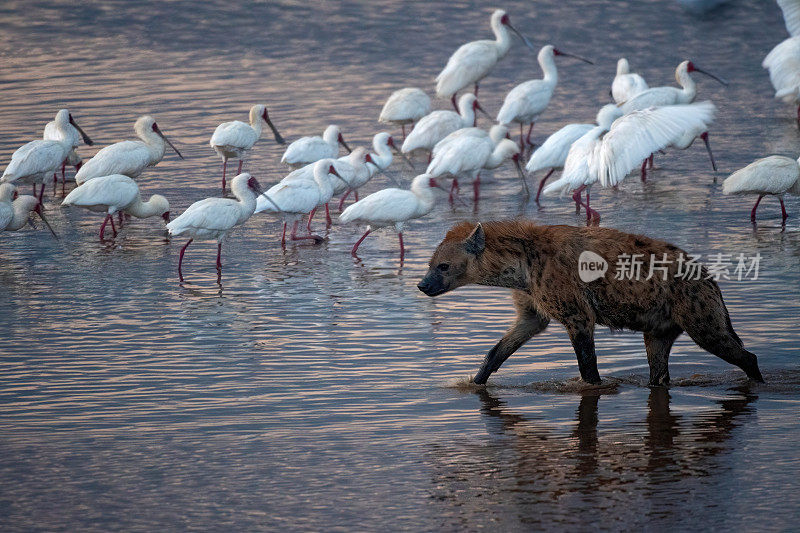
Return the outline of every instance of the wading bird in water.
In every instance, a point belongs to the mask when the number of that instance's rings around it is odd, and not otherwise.
[[[233,121],[220,124],[215,130],[210,140],[210,145],[223,160],[222,189],[224,195],[226,184],[226,168],[228,159],[233,158],[239,160],[237,175],[241,173],[244,155],[251,149],[261,136],[264,122],[268,125],[272,132],[276,142],[280,144],[286,144],[284,140],[269,118],[268,111],[265,105],[258,104],[251,107],[249,114],[249,124],[241,121]]]
[[[62,181],[62,194],[64,194],[64,190],[66,179],[66,164],[74,166],[77,172],[82,165],[82,159],[77,152],[77,148],[82,142],[89,146],[94,144],[90,137],[77,125],[68,110],[62,109],[57,114],[55,120],[48,122],[44,128],[43,137],[44,140],[54,140],[69,143],[72,147],[61,167]],[[64,115],[65,113],[68,118],[68,123],[66,127],[61,126],[64,122],[64,117],[58,115]],[[54,195],[55,193],[55,178],[54,180]]]
[[[137,135],[141,140],[135,141],[131,140],[119,142],[105,147],[98,152],[80,168],[75,177],[76,183],[80,185],[93,178],[115,174],[120,174],[133,178],[138,177],[147,167],[154,166],[161,161],[164,155],[168,144],[182,160],[182,155],[161,131],[153,117],[149,116],[142,116],[135,122],[134,129]]]
[[[797,124],[800,129],[800,0],[776,0],[783,13],[785,25],[791,37],[787,38],[772,49],[762,62],[762,67],[768,70],[771,82],[775,90],[774,98],[797,106]]]
[[[612,83],[611,92],[612,97],[615,103],[620,104],[625,102],[649,88],[642,76],[636,73],[631,73],[627,58],[620,58],[617,63],[617,68],[616,75]]]
[[[476,110],[483,110],[475,96],[469,92],[459,98],[458,113],[447,110],[436,110],[420,119],[413,131],[405,138],[401,148],[401,153],[408,154],[416,150],[425,150],[430,152],[436,144],[451,133],[460,129],[474,126],[476,122]]]
[[[221,276],[221,245],[231,231],[236,227],[245,223],[254,213],[256,206],[256,198],[263,192],[257,180],[248,173],[243,173],[236,176],[231,182],[231,190],[236,199],[226,198],[209,198],[193,203],[178,217],[167,225],[168,232],[174,236],[186,235],[190,237],[188,241],[181,249],[179,255],[178,271],[180,282],[184,281],[182,274],[182,261],[187,248],[195,238],[206,240],[216,239],[218,246],[216,264],[219,280]]]
[[[322,136],[311,136],[303,137],[293,142],[288,146],[280,161],[294,168],[315,162],[321,159],[336,158],[339,152],[339,143],[349,152],[352,151],[346,143],[341,133],[340,128],[336,125],[329,125],[324,132]]]
[[[37,213],[54,237],[58,238],[56,234],[45,217],[42,210],[41,203],[35,196],[25,195],[21,195],[14,199],[16,191],[16,187],[9,183],[2,183],[0,186],[0,231],[16,231],[28,224],[33,225],[30,216],[31,211]]]
[[[467,43],[458,48],[450,57],[444,69],[436,78],[436,93],[439,98],[450,98],[453,106],[457,112],[456,97],[458,92],[474,84],[474,95],[478,95],[478,84],[507,53],[511,45],[511,37],[508,31],[509,29],[518,35],[530,50],[535,51],[533,45],[518,31],[511,25],[509,17],[504,10],[497,10],[492,14],[490,24],[496,40],[480,40]]]
[[[723,194],[748,194],[759,195],[751,211],[751,221],[756,222],[756,211],[762,199],[768,195],[777,197],[781,205],[782,219],[784,223],[788,215],[785,208],[783,198],[784,194],[800,195],[800,161],[782,156],[775,155],[759,159],[730,175],[723,183]]]
[[[430,98],[423,90],[416,88],[410,87],[397,90],[388,98],[381,111],[378,121],[382,123],[401,125],[404,141],[406,136],[405,126],[410,123],[413,129],[416,121],[429,114],[431,109],[431,103]]]

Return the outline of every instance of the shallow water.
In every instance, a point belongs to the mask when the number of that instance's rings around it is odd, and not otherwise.
[[[443,197],[433,215],[409,225],[405,262],[398,262],[396,236],[387,231],[368,237],[356,262],[348,253],[361,228],[334,227],[321,246],[279,246],[279,221],[255,216],[224,245],[222,284],[217,286],[213,243],[192,244],[184,264],[187,284],[176,281],[177,253],[183,241],[166,241],[159,220],[132,221],[115,240],[97,241],[98,216],[45,203],[60,242],[41,230],[2,235],[0,242],[0,448],[0,523],[3,529],[383,529],[444,530],[557,528],[562,529],[790,529],[800,509],[798,315],[800,308],[800,201],[787,199],[791,217],[783,232],[776,203],[765,200],[755,229],[749,222],[750,199],[723,197],[717,179],[767,153],[797,156],[799,137],[792,110],[775,101],[761,58],[786,35],[778,9],[770,2],[736,0],[700,19],[669,2],[579,2],[505,2],[512,21],[539,46],[547,42],[595,60],[597,67],[561,60],[557,93],[534,133],[537,141],[567,122],[590,122],[607,96],[617,57],[624,54],[652,85],[672,83],[673,67],[686,56],[732,82],[728,89],[697,76],[701,99],[712,98],[720,110],[710,138],[721,170],[714,176],[702,146],[660,157],[647,184],[631,178],[618,192],[596,190],[592,198],[606,226],[666,239],[696,254],[762,254],[759,280],[720,282],[736,331],[759,358],[767,385],[749,385],[738,371],[681,338],[670,357],[674,387],[650,391],[641,335],[597,330],[601,389],[580,387],[573,353],[563,328],[556,323],[513,356],[482,390],[466,382],[514,317],[507,290],[468,287],[432,300],[415,289],[434,247],[454,221],[524,215],[542,223],[583,224],[565,200],[523,204],[514,172],[505,167],[486,180],[479,208],[449,207]],[[99,147],[131,136],[132,121],[150,112],[187,158],[170,155],[139,179],[143,189],[167,195],[175,215],[195,200],[218,193],[220,163],[206,142],[218,122],[244,118],[251,103],[265,101],[278,128],[289,141],[337,122],[351,146],[371,141],[381,104],[393,89],[414,84],[431,91],[433,78],[457,44],[488,34],[489,9],[472,3],[328,3],[312,9],[291,1],[232,7],[226,2],[90,3],[44,2],[3,4],[0,161],[38,134],[59,107],[67,106],[98,146],[80,149],[86,158]],[[534,57],[517,44],[481,87],[481,104],[494,113],[511,85],[539,74]],[[267,135],[255,148],[246,167],[266,186],[281,179],[280,149]],[[408,183],[414,172],[396,162],[391,172]],[[378,177],[367,190],[386,186]]]

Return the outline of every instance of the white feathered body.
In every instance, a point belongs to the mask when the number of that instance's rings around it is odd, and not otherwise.
[[[63,141],[49,140],[36,140],[23,145],[12,154],[11,159],[2,176],[0,182],[5,182],[19,184],[43,183],[45,179],[51,179],[56,169],[61,167],[72,147],[69,143]]]
[[[440,110],[434,111],[420,119],[412,131],[407,135],[401,148],[402,153],[409,153],[417,149],[432,150],[435,145],[449,134],[459,129],[472,126],[475,119],[475,106],[476,98],[470,93],[465,93],[459,100],[459,113],[448,110]]]
[[[625,58],[621,58],[618,62],[616,75],[612,83],[611,91],[613,100],[619,104],[627,101],[649,88],[646,82],[640,74],[630,72],[629,65]]]
[[[775,90],[775,98],[788,103],[800,104],[800,36],[786,39],[773,48],[762,62],[762,66],[769,71],[770,80]]]
[[[384,123],[393,123],[399,125],[413,123],[430,113],[431,105],[430,97],[423,91],[417,88],[404,88],[396,91],[391,95],[382,108],[379,118],[379,122]]]
[[[346,208],[339,218],[342,223],[360,222],[368,224],[370,229],[374,229],[394,225],[396,232],[402,232],[406,221],[424,216],[432,211],[434,204],[434,195],[429,185],[430,175],[424,174],[415,178],[411,186],[411,190],[392,188],[383,189],[366,197]]]
[[[543,144],[534,151],[526,166],[527,172],[535,172],[539,170],[552,168],[557,169],[563,167],[572,144],[595,127],[593,124],[568,124],[548,137]]]
[[[210,144],[215,151],[224,159],[241,159],[247,151],[251,149],[258,140],[261,132],[254,129],[250,124],[240,121],[233,121],[220,124],[215,130],[210,140]]]
[[[105,212],[113,214],[124,209],[139,199],[139,189],[134,180],[127,176],[119,174],[104,176],[92,179],[79,186],[70,192],[63,201],[61,205],[71,205],[83,207],[95,212]]]
[[[607,131],[605,126],[596,126],[572,143],[568,151],[561,177],[557,180],[547,185],[542,191],[543,196],[551,196],[557,194],[563,195],[584,185],[588,186],[597,181],[597,170],[591,166],[591,156],[600,142],[600,137]]]
[[[340,129],[335,125],[330,125],[324,132],[322,136],[312,136],[302,137],[289,145],[281,158],[281,162],[295,167],[313,163],[321,159],[336,158],[339,152],[338,141],[339,143]]]
[[[750,194],[782,196],[787,193],[794,195],[800,195],[800,165],[797,160],[782,156],[769,156],[755,161],[730,175],[723,183],[723,194]]]

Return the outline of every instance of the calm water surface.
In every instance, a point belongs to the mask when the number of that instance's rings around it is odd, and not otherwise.
[[[454,221],[524,215],[540,223],[581,224],[565,200],[524,204],[513,171],[504,167],[488,178],[477,212],[441,200],[434,214],[409,226],[405,264],[397,260],[396,236],[388,232],[368,238],[357,262],[348,253],[361,228],[334,227],[321,246],[279,246],[279,221],[257,215],[225,245],[222,286],[216,284],[213,243],[192,245],[184,265],[188,283],[176,282],[178,241],[166,241],[158,220],[132,221],[114,241],[97,241],[98,216],[45,204],[62,240],[32,229],[0,238],[0,526],[4,530],[310,529],[521,530],[547,526],[560,529],[792,529],[800,512],[799,405],[800,202],[787,200],[792,217],[781,232],[778,205],[766,199],[756,228],[748,222],[750,199],[722,197],[719,183],[728,173],[767,153],[797,156],[800,139],[790,109],[775,101],[761,59],[785,34],[779,11],[771,1],[737,0],[701,19],[666,1],[505,2],[513,22],[539,46],[548,42],[597,61],[594,67],[566,59],[559,62],[561,80],[549,109],[535,128],[537,141],[567,122],[590,122],[607,97],[617,58],[623,53],[652,85],[673,84],[673,67],[684,57],[732,81],[728,89],[697,76],[701,99],[712,98],[720,110],[710,137],[721,169],[713,175],[701,145],[657,158],[657,169],[645,185],[632,178],[618,192],[598,191],[593,197],[605,225],[669,240],[694,253],[762,254],[759,280],[720,282],[736,330],[761,363],[768,385],[750,386],[738,371],[681,338],[672,353],[673,388],[650,390],[641,335],[597,330],[600,371],[610,385],[599,391],[580,391],[574,356],[563,328],[556,323],[513,356],[483,391],[469,387],[466,380],[513,319],[508,292],[470,287],[432,300],[415,289],[433,248]],[[139,179],[144,191],[166,194],[176,214],[200,198],[217,194],[220,162],[206,143],[218,122],[244,118],[251,104],[266,101],[275,124],[290,141],[337,122],[352,145],[365,144],[383,127],[375,119],[391,90],[414,84],[432,92],[432,79],[458,44],[488,34],[490,7],[477,2],[348,2],[309,7],[299,2],[271,2],[239,7],[226,2],[10,2],[1,5],[0,158],[4,166],[14,149],[37,136],[58,108],[67,106],[98,145],[80,149],[86,158],[100,146],[132,137],[131,125],[139,114],[152,113],[187,157],[168,156]],[[481,102],[494,113],[513,84],[541,75],[534,57],[517,43],[481,87]],[[255,148],[246,167],[266,186],[282,178],[281,149],[267,136]],[[390,172],[408,184],[414,172],[396,163]],[[379,177],[367,189],[386,186]]]

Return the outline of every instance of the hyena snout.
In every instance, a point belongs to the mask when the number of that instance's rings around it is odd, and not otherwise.
[[[433,269],[431,269],[418,284],[418,289],[427,295],[432,297],[446,292],[448,289],[447,283],[441,273]]]

